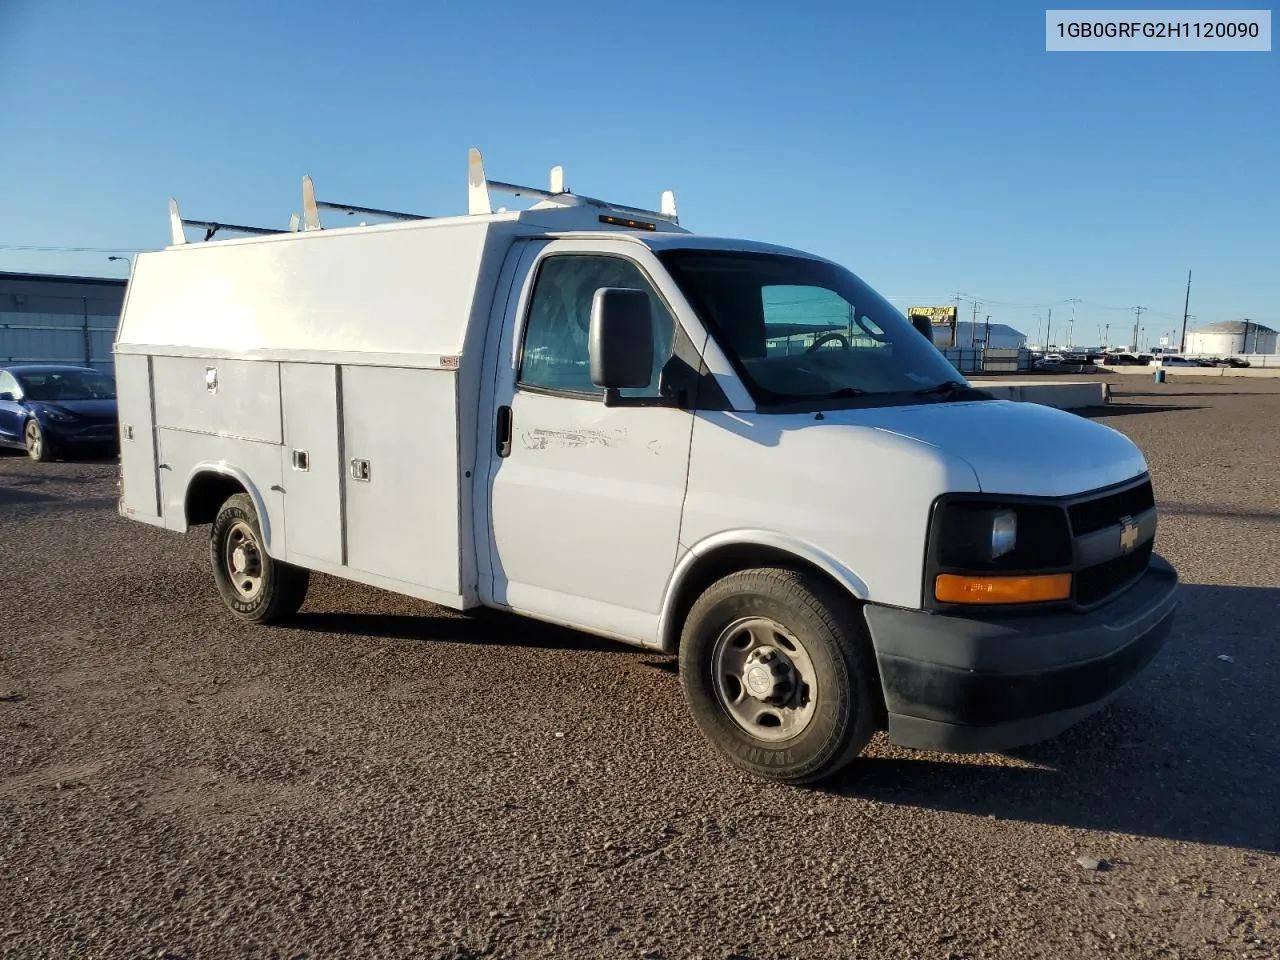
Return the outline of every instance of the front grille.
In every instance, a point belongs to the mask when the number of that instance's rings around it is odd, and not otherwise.
[[[1081,606],[1089,606],[1102,601],[1136,581],[1148,568],[1153,550],[1154,540],[1149,540],[1132,552],[1079,571],[1075,577],[1075,601]]]
[[[1138,515],[1153,507],[1155,503],[1151,481],[1147,479],[1138,485],[1118,492],[1069,506],[1068,511],[1073,533],[1077,537],[1092,533],[1118,523],[1121,517]]]

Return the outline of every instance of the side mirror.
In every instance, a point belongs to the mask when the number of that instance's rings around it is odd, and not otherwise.
[[[929,318],[925,316],[917,315],[911,318],[911,321],[916,330],[932,344],[934,343],[933,337],[932,324]]]
[[[654,356],[653,339],[653,322],[649,297],[643,290],[605,287],[596,290],[593,296],[590,318],[588,354],[592,384],[606,389],[606,401],[610,391],[648,386],[652,377]]]
[[[6,391],[4,392],[0,392],[0,402],[17,402],[17,397],[11,392]]]

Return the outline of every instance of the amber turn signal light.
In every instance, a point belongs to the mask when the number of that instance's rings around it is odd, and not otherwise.
[[[975,604],[1012,604],[1066,600],[1071,596],[1072,576],[1065,574],[1029,576],[1001,576],[987,577],[940,574],[935,581],[935,596],[938,601],[946,603]]]

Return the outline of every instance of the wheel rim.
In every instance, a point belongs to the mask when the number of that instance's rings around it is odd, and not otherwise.
[[[812,721],[819,692],[817,678],[811,657],[796,635],[773,619],[754,617],[741,619],[729,625],[718,637],[712,651],[712,680],[717,699],[733,721],[753,738],[772,743],[788,740],[800,735]]]
[[[248,602],[254,600],[262,590],[262,553],[256,534],[246,522],[237,519],[230,527],[225,538],[223,548],[223,564],[231,585],[239,599]]]
[[[43,439],[38,426],[33,420],[27,424],[25,435],[27,447],[30,454],[34,457],[38,457],[42,455],[43,449]]]

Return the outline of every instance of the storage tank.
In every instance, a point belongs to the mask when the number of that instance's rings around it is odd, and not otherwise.
[[[1277,352],[1277,331],[1264,324],[1249,319],[1237,321],[1225,321],[1203,325],[1187,333],[1186,354],[1193,356],[1227,356],[1258,353],[1267,354]]]

